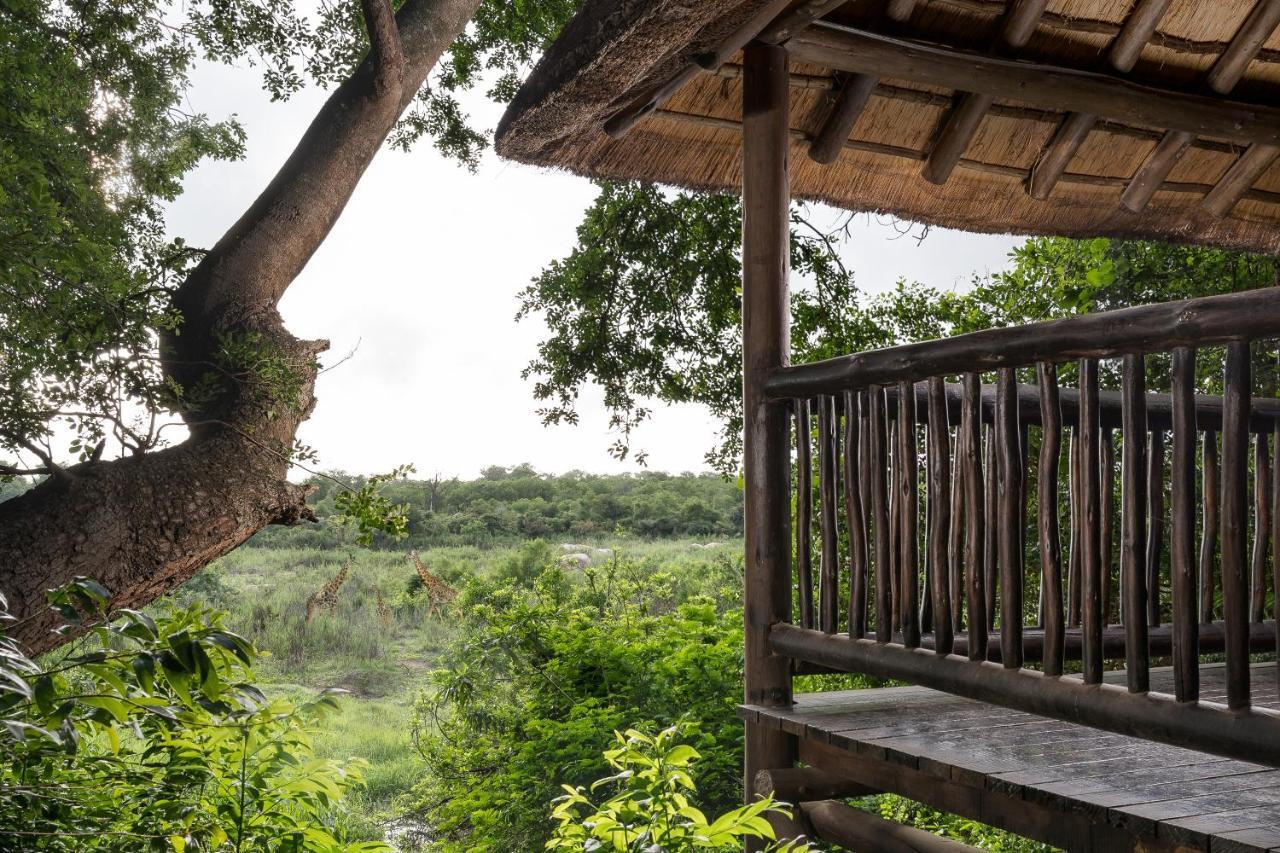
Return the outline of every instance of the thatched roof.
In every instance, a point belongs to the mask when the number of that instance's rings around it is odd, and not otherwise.
[[[791,57],[792,186],[795,196],[971,231],[1150,237],[1276,252],[1280,246],[1280,147],[1256,143],[1280,138],[1280,0],[941,0],[851,0],[820,9],[827,17],[787,42]],[[737,52],[713,70],[690,73],[692,57],[734,47],[733,36],[757,18],[766,24],[780,8],[778,0],[588,0],[523,86],[500,125],[496,147],[507,158],[595,177],[650,180],[699,189],[737,191],[740,181],[741,57]],[[1067,164],[1042,201],[1031,196],[1028,178],[1045,163],[1046,149],[1082,102],[995,94],[971,136],[953,128],[962,156],[940,185],[921,173],[964,93],[969,73],[947,86],[911,71],[910,77],[870,73],[863,51],[848,51],[850,65],[834,72],[831,65],[846,60],[838,47],[884,36],[888,51],[902,57],[925,44],[961,59],[1009,57],[1034,77],[1088,72],[1088,85],[1139,84],[1137,101],[1099,102],[1097,123],[1085,123],[1078,148],[1067,148]],[[825,166],[808,157],[810,143],[827,122],[840,93],[860,76],[877,82],[834,163]],[[1209,116],[1187,133],[1190,144],[1165,175],[1145,163],[1169,132],[1142,104],[1167,105],[1168,115]],[[605,132],[606,123],[630,104],[640,102],[684,70],[688,81],[616,139]],[[1155,175],[1150,201],[1124,194],[1138,174]],[[1116,58],[1114,45],[1123,32],[1141,37],[1131,62]],[[1010,19],[1021,13],[1029,36],[1009,44]],[[1244,119],[1223,121],[1218,107]],[[891,21],[885,9],[910,13]],[[1155,29],[1141,27],[1144,14]]]

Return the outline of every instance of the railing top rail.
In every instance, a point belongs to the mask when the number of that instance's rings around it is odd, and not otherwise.
[[[1041,362],[1059,362],[1082,358],[1102,358],[1166,350],[1182,346],[1202,346],[1280,336],[1280,288],[1268,288],[1109,311],[1020,326],[986,330],[931,341],[901,345],[776,370],[765,383],[765,393],[772,399],[800,397],[971,372],[986,372],[1005,367],[1029,367]]]

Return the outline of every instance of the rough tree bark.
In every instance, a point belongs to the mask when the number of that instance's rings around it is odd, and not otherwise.
[[[50,632],[56,621],[45,605],[44,592],[80,576],[92,577],[113,592],[113,606],[141,606],[180,584],[213,560],[238,546],[268,523],[290,524],[313,516],[305,501],[309,490],[285,479],[295,434],[314,406],[315,359],[327,342],[298,340],[283,327],[277,303],[332,228],[376,152],[443,52],[470,20],[481,0],[410,0],[393,16],[389,0],[361,0],[372,48],[352,76],[334,91],[272,182],[177,290],[176,303],[184,318],[180,333],[161,342],[165,373],[190,389],[222,364],[218,349],[227,336],[248,339],[294,366],[296,400],[276,399],[253,382],[223,381],[199,408],[184,415],[192,434],[181,445],[135,458],[84,463],[68,469],[21,496],[0,505],[0,586],[20,621],[9,633],[37,653],[66,639]]]

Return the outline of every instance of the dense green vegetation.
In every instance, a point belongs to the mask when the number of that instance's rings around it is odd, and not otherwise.
[[[224,617],[197,604],[163,611],[157,618],[132,610],[106,620],[107,590],[85,579],[55,592],[50,599],[69,626],[88,621],[95,627],[79,641],[38,664],[7,638],[0,636],[0,719],[9,740],[0,757],[0,849],[42,851],[271,851],[275,853],[355,853],[387,849],[385,844],[352,840],[344,794],[361,786],[363,762],[316,758],[310,736],[334,702],[327,694],[297,705],[280,698],[268,698],[254,683],[255,647],[223,626]],[[0,621],[10,621],[6,603],[0,598]]]
[[[559,475],[540,474],[529,464],[508,468],[489,466],[475,479],[444,478],[399,480],[382,485],[380,492],[389,502],[405,507],[407,538],[393,540],[383,535],[376,540],[381,547],[420,548],[453,545],[485,546],[532,538],[556,538],[561,541],[610,537],[641,538],[728,538],[742,535],[742,501],[740,484],[720,476],[650,472],[604,475],[575,472]],[[268,528],[252,540],[254,546],[339,547],[347,542],[345,530],[325,522],[340,512],[334,503],[349,493],[346,486],[363,487],[365,479],[339,473],[331,477],[314,477],[310,482],[318,489],[311,501],[321,522],[293,528]]]

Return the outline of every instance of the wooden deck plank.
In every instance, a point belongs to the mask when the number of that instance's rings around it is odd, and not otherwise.
[[[820,745],[828,762],[835,756],[893,791],[892,782],[945,801],[940,807],[979,820],[1001,824],[1070,849],[1097,850],[1130,849],[1140,844],[1147,850],[1199,850],[1211,853],[1280,852],[1280,770],[1102,731],[963,699],[918,687],[906,687],[798,695],[792,708],[743,707],[741,715]],[[1278,707],[1275,663],[1254,664],[1252,682],[1255,705]],[[1202,698],[1213,702],[1225,698],[1225,666],[1205,664],[1201,671]],[[1151,690],[1172,693],[1172,670],[1152,669]],[[1123,684],[1125,673],[1111,670],[1103,678]]]

